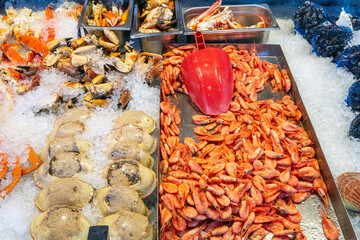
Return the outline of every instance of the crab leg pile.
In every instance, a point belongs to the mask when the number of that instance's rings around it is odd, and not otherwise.
[[[287,239],[291,236],[297,239],[306,239],[300,226],[301,214],[295,205],[304,201],[313,193],[317,193],[328,207],[328,196],[326,186],[322,179],[312,142],[304,129],[300,126],[301,112],[288,95],[277,101],[272,99],[257,101],[257,92],[262,91],[267,82],[271,84],[274,92],[279,91],[290,92],[291,82],[286,70],[279,71],[276,65],[259,59],[255,52],[251,53],[245,50],[237,50],[232,45],[224,48],[231,58],[234,74],[234,83],[235,87],[232,101],[228,112],[216,116],[198,115],[192,116],[193,122],[198,126],[193,129],[198,139],[185,138],[184,143],[180,143],[179,136],[180,112],[176,106],[172,106],[166,95],[175,94],[175,90],[187,92],[181,81],[180,69],[182,60],[196,48],[188,46],[173,49],[164,55],[164,70],[161,75],[162,87],[160,148],[161,156],[160,170],[161,174],[160,195],[160,203],[161,239],[262,239],[271,232],[274,239]],[[323,224],[325,236],[329,239],[337,239],[335,224]],[[331,221],[328,217],[326,221]]]

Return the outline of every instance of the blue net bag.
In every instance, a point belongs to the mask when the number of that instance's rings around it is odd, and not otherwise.
[[[346,48],[342,53],[337,56],[334,60],[338,67],[343,67],[345,68],[353,74],[358,79],[360,79],[360,45],[356,45],[358,46],[354,46]]]
[[[353,30],[356,31],[360,30],[360,17],[356,16],[353,16],[351,19]]]
[[[329,24],[334,23],[334,19],[329,15],[325,11],[325,10],[318,5],[311,2],[307,1],[302,4],[304,5],[299,6],[293,17],[293,21],[295,26],[295,30],[301,34],[310,44],[314,34],[318,28],[322,26],[322,24],[326,22]]]
[[[358,114],[353,120],[351,123],[349,131],[349,136],[351,136],[355,138],[360,138],[360,114]]]
[[[346,100],[345,101],[349,107],[350,106],[353,110],[359,111],[360,109],[360,81],[356,81],[358,82],[353,83],[349,89],[348,95]]]
[[[312,42],[313,50],[318,56],[325,57],[335,57],[341,53],[353,37],[353,34],[350,28],[334,25],[324,25],[317,29],[317,30],[313,37]]]

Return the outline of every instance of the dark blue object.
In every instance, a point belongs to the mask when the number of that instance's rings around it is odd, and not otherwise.
[[[334,23],[334,20],[323,8],[316,4],[308,1],[306,1],[303,5],[299,6],[293,17],[293,21],[295,26],[295,30],[299,32],[310,44],[313,36],[317,29],[327,22],[329,24]]]
[[[351,29],[345,27],[334,25],[324,25],[317,29],[317,30],[313,37],[312,42],[313,50],[318,56],[325,57],[335,57],[341,53],[353,37],[353,33],[352,33]]]
[[[87,240],[106,240],[110,239],[108,237],[109,226],[105,225],[99,225],[95,226],[91,226],[89,229],[88,237]]]
[[[351,18],[353,30],[356,31],[360,30],[360,17],[356,16],[354,16]]]
[[[345,101],[348,105],[349,106],[354,110],[359,111],[360,109],[360,81],[356,81],[358,82],[353,83],[349,89],[348,95],[346,100]]]
[[[349,136],[351,136],[355,138],[360,138],[360,114],[358,114],[353,120],[351,123],[349,131]]]
[[[358,46],[354,46],[346,48],[342,53],[337,56],[334,60],[338,67],[343,67],[345,68],[355,76],[355,78],[360,79],[360,45],[356,45]]]

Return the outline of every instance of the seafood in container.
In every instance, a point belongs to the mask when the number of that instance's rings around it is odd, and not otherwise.
[[[108,10],[112,9],[111,13],[109,17],[111,20],[107,27],[116,34],[120,42],[123,43],[127,33],[130,31],[132,22],[134,1],[132,0],[128,0],[122,1],[121,7],[118,1],[101,1],[87,0],[84,5],[82,13],[79,22],[79,27],[83,27],[88,33],[93,34],[100,35],[102,30],[106,27],[99,21],[102,20],[102,15],[97,13],[97,11],[105,6]],[[113,16],[114,10],[117,11],[117,16]],[[120,13],[120,7],[123,11],[123,14]],[[113,9],[114,5],[118,10]],[[95,16],[96,22],[95,22],[94,18]],[[100,6],[101,2],[102,3],[101,7]],[[104,25],[107,25],[105,22]]]
[[[139,1],[139,3],[135,4],[134,11],[133,25],[130,37],[133,39],[140,38],[141,42],[141,46],[143,51],[147,51],[155,53],[161,53],[162,49],[162,44],[177,42],[176,38],[178,34],[179,35],[183,33],[182,28],[180,5],[178,1],[174,0],[175,1],[165,1],[168,7],[163,8],[161,5],[162,1]],[[147,15],[146,5],[153,9]],[[174,7],[174,11],[172,14],[168,13],[170,5],[172,10]],[[159,20],[163,15],[167,15],[165,20],[161,19]],[[155,2],[155,6],[151,7],[151,2]],[[163,14],[160,12],[163,11]]]
[[[275,18],[267,4],[250,4],[246,5],[240,5],[218,6],[217,8],[222,14],[227,16],[226,18],[223,16],[219,16],[228,20],[225,26],[228,29],[219,29],[217,20],[210,17],[209,23],[207,23],[205,19],[201,24],[194,24],[194,17],[195,19],[204,12],[215,13],[212,8],[209,12],[209,7],[195,7],[182,9],[184,32],[187,37],[188,42],[194,42],[194,36],[195,30],[193,30],[195,25],[203,26],[200,28],[204,35],[205,42],[213,42],[220,43],[224,42],[243,43],[266,43],[272,30],[278,30],[279,28]],[[203,14],[200,18],[205,18],[207,14]]]
[[[159,170],[161,174],[160,193],[160,213],[161,231],[160,236],[164,239],[185,238],[189,237],[207,239],[213,235],[227,237],[239,234],[246,239],[267,235],[278,237],[292,236],[298,239],[314,239],[314,236],[324,236],[328,239],[357,239],[355,234],[305,108],[296,85],[280,47],[276,45],[248,44],[229,45],[213,44],[206,46],[222,48],[234,61],[235,88],[234,97],[228,112],[215,116],[201,115],[186,93],[186,89],[173,68],[182,65],[163,66],[174,75],[162,74],[162,101],[160,105],[162,118],[161,125]],[[194,49],[186,45],[172,45],[168,50],[164,61],[172,56],[171,52],[183,50],[187,55]],[[250,73],[257,74],[256,66],[263,66],[269,81],[256,80]],[[295,152],[290,145],[301,140],[303,142]],[[254,68],[244,68],[243,62],[252,62]],[[281,120],[290,108],[292,113]],[[169,91],[168,86],[174,86],[173,90],[180,92]],[[293,137],[298,134],[302,135],[297,140]],[[276,135],[279,129],[284,135]],[[300,167],[290,171],[295,165]],[[238,74],[244,70],[246,74]],[[266,111],[272,112],[270,117]],[[209,220],[203,225],[205,219]],[[177,214],[173,214],[175,208]]]

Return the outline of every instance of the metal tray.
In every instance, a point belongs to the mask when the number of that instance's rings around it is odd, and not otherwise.
[[[120,43],[124,42],[125,37],[125,33],[130,31],[131,27],[133,14],[134,0],[127,0],[121,1],[129,4],[130,8],[129,7],[129,12],[128,19],[126,23],[122,25],[114,27],[109,27],[91,26],[87,24],[87,20],[89,16],[91,16],[92,12],[91,5],[92,0],[86,0],[79,20],[78,27],[86,29],[86,31],[92,34],[102,34],[103,29],[106,28],[115,32],[120,41]]]
[[[281,45],[249,44],[233,44],[238,49],[244,49],[250,52],[256,47],[257,54],[259,58],[278,65],[287,70],[292,84],[291,90],[289,94],[302,113],[302,126],[306,131],[313,142],[316,153],[316,159],[318,160],[322,176],[327,186],[330,199],[329,204],[329,208],[325,210],[329,216],[337,226],[340,232],[340,239],[344,239],[353,240],[357,239],[348,215],[325,158],[313,127],[301,98],[300,94],[295,81],[291,73],[287,62],[280,46]],[[318,196],[314,194],[301,204],[296,204],[302,215],[302,220],[300,224],[308,240],[315,240],[326,239],[324,235],[321,220],[319,213],[323,204],[321,200]],[[180,141],[183,142],[186,137],[194,137],[193,129],[197,126],[192,121],[192,116],[198,114],[202,114],[187,94],[178,93],[178,102],[170,95],[171,104],[176,104],[181,111],[181,117],[182,121],[180,125]],[[258,100],[273,99],[277,100],[282,98],[286,94],[283,92],[273,93],[270,85],[268,83],[262,92],[258,92]],[[215,47],[222,48],[228,44],[207,44],[208,47]],[[165,45],[163,50],[169,50],[169,45]],[[177,47],[182,45],[171,45]]]
[[[206,30],[202,31],[207,42],[226,43],[266,43],[268,40],[270,31],[280,29],[278,24],[269,7],[267,4],[251,4],[247,5],[229,5],[231,11],[232,11],[235,20],[243,25],[249,26],[254,25],[260,21],[259,15],[267,20],[270,26],[263,28],[251,28],[237,29],[215,30]],[[184,30],[184,34],[188,36],[188,41],[194,42],[194,36],[195,31],[188,28],[187,25],[190,20],[200,14],[204,11],[210,7],[195,7],[183,9]],[[225,6],[220,7],[221,12]]]
[[[182,18],[180,7],[178,0],[174,0],[175,6],[175,16],[178,21],[177,22],[176,28],[172,31],[157,33],[142,33],[138,31],[140,24],[140,18],[141,12],[140,5],[141,7],[146,0],[140,0],[136,5],[135,3],[134,11],[133,26],[131,30],[130,37],[133,39],[140,38],[141,42],[142,51],[146,51],[160,54],[162,51],[162,44],[174,43],[178,40],[176,40],[177,35],[181,35],[183,33]]]

